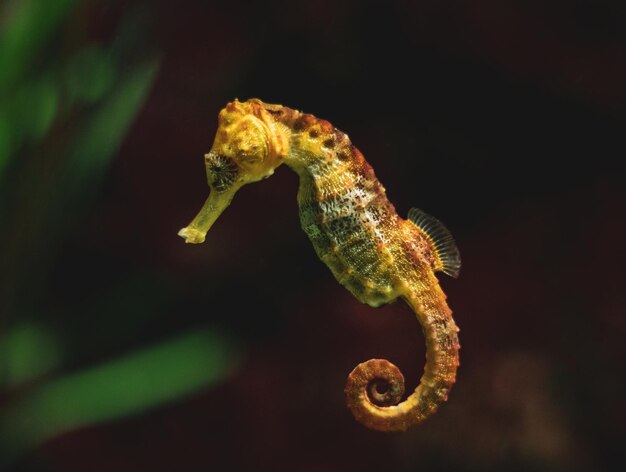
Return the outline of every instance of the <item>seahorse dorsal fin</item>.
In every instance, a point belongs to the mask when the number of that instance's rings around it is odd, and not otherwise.
[[[460,253],[450,232],[440,221],[417,208],[411,208],[408,213],[408,219],[421,229],[431,240],[440,263],[434,269],[437,271],[441,271],[452,277],[457,278],[459,274],[461,265]]]

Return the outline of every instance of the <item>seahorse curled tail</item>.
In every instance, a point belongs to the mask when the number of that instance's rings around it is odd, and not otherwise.
[[[347,378],[345,392],[347,405],[357,420],[371,429],[388,432],[395,431],[403,431],[422,422],[435,412],[440,404],[447,400],[448,393],[455,381],[459,360],[458,352],[460,348],[457,335],[459,330],[451,316],[450,310],[446,307],[439,312],[423,310],[415,296],[406,299],[407,304],[413,309],[422,327],[426,341],[426,363],[423,375],[415,391],[401,402],[405,387],[404,377],[401,371],[392,363],[385,359],[372,359],[357,365]]]

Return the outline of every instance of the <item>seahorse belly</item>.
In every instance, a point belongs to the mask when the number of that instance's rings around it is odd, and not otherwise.
[[[382,227],[390,217],[397,217],[389,212],[378,194],[357,186],[346,188],[320,199],[312,182],[304,182],[301,186],[299,194],[301,225],[312,242],[317,254],[328,266],[337,280],[343,285],[359,300],[372,306],[379,306],[396,298],[394,287],[397,277],[393,270],[392,262],[393,256],[387,247],[388,237]]]

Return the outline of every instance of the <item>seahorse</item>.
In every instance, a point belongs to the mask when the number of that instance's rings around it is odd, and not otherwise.
[[[327,121],[284,106],[264,103],[257,98],[241,102],[236,99],[219,112],[216,137],[211,149],[204,157],[210,193],[201,210],[188,226],[178,232],[188,243],[202,243],[208,231],[242,186],[270,177],[276,168],[284,163],[299,175],[298,201],[301,226],[310,239],[317,255],[330,269],[335,278],[360,301],[375,308],[402,298],[416,314],[426,339],[426,364],[418,386],[403,402],[404,378],[397,366],[384,359],[373,359],[358,365],[349,375],[345,387],[346,401],[355,418],[369,428],[381,431],[403,431],[431,416],[446,399],[455,380],[459,361],[458,330],[435,273],[440,271],[457,278],[460,268],[459,252],[451,235],[441,222],[415,207],[409,210],[407,220],[399,217],[368,162],[345,134]]]

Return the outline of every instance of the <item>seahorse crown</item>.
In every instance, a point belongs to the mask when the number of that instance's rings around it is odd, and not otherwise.
[[[245,183],[252,182],[268,177],[279,164],[286,151],[286,139],[280,139],[284,134],[281,129],[281,124],[275,120],[269,111],[274,107],[254,99],[242,103],[236,100],[230,103],[218,114],[218,128],[211,152],[206,155],[207,169],[217,160],[219,169],[219,162],[229,158],[239,169],[240,178],[244,179]]]

